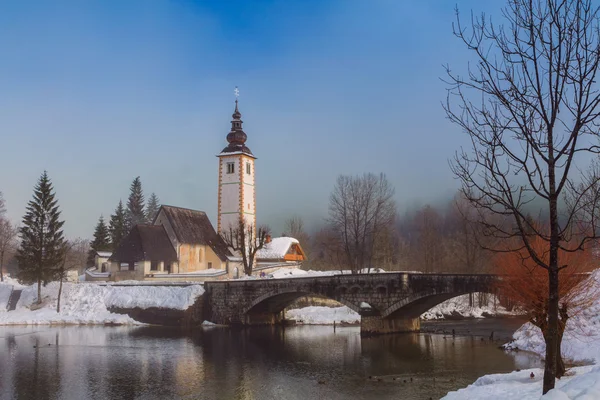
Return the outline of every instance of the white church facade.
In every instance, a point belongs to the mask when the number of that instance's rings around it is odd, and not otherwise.
[[[163,205],[151,225],[136,225],[120,243],[103,267],[86,271],[86,280],[105,280],[116,281],[127,280],[176,281],[234,279],[244,274],[240,256],[228,247],[219,233],[239,226],[240,221],[256,229],[255,157],[246,145],[247,135],[243,130],[241,116],[236,98],[231,130],[227,136],[228,145],[217,155],[219,164],[217,230],[204,212],[185,208]],[[266,245],[257,252],[253,274],[268,274],[282,267],[293,268],[298,267],[305,257],[299,242],[293,238],[284,237],[271,239],[268,235]]]

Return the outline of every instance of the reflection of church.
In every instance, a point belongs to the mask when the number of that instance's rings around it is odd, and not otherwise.
[[[122,241],[108,260],[108,271],[104,272],[99,264],[85,275],[87,280],[205,280],[235,278],[243,273],[240,254],[234,254],[217,233],[232,226],[237,227],[239,221],[244,219],[247,225],[256,226],[255,157],[246,145],[247,135],[243,130],[241,116],[236,98],[231,130],[227,136],[228,144],[219,155],[218,219],[216,232],[205,212],[171,206],[162,205],[152,225],[136,225]],[[296,267],[305,259],[302,249],[297,239],[286,237],[272,238],[268,237],[266,246],[258,252],[254,271],[258,274],[262,272],[270,273],[281,267]]]

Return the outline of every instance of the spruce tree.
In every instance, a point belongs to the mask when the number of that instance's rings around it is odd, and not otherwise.
[[[88,258],[87,262],[88,266],[93,266],[96,252],[101,251],[111,251],[112,247],[110,241],[110,236],[108,228],[105,223],[103,217],[101,215],[95,228],[93,240],[90,244],[90,249],[88,254]]]
[[[152,223],[158,212],[160,208],[160,203],[158,198],[155,193],[152,193],[149,199],[146,207],[146,211],[147,223]]]
[[[45,170],[34,189],[33,199],[28,203],[25,215],[22,220],[22,226],[20,230],[20,235],[22,240],[16,256],[19,268],[18,277],[19,281],[29,284],[38,283],[37,303],[41,304],[41,285],[45,285],[56,277],[64,257],[65,242],[62,229],[64,222],[60,220],[60,213],[52,184]]]
[[[128,233],[135,225],[139,224],[143,224],[146,220],[145,212],[144,207],[144,198],[141,181],[139,176],[135,178],[130,187],[130,193],[127,204],[126,216],[127,226]]]
[[[116,249],[123,238],[128,232],[126,224],[126,213],[121,199],[113,215],[111,215],[109,226],[110,239],[113,251]]]

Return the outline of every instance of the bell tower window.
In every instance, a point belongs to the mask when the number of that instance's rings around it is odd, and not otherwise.
[[[236,165],[232,162],[228,162],[227,165],[227,173],[229,174],[233,174],[234,172],[234,167],[235,169],[234,165]]]
[[[250,163],[246,163],[246,172],[249,176],[251,173],[251,165]]]

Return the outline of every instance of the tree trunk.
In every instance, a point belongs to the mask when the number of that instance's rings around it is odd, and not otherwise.
[[[58,295],[57,304],[57,313],[60,313],[60,306],[61,298],[63,283],[63,277],[61,273]]]
[[[0,252],[0,282],[4,282],[3,269],[4,251]]]
[[[546,344],[546,352],[543,385],[543,394],[554,388],[555,384],[557,365],[558,337],[558,313],[559,309],[558,288],[558,283],[557,252],[557,248],[551,245],[550,257],[551,261],[549,266],[550,268],[548,272],[549,276],[548,321],[547,334],[545,338]]]
[[[561,348],[561,344],[564,331],[562,332],[561,333],[559,329],[557,344],[556,366],[556,378],[560,378],[565,375],[566,370],[563,358],[562,359]]]
[[[41,296],[41,281],[42,280],[38,279],[37,300],[37,304],[41,304],[42,301]]]

